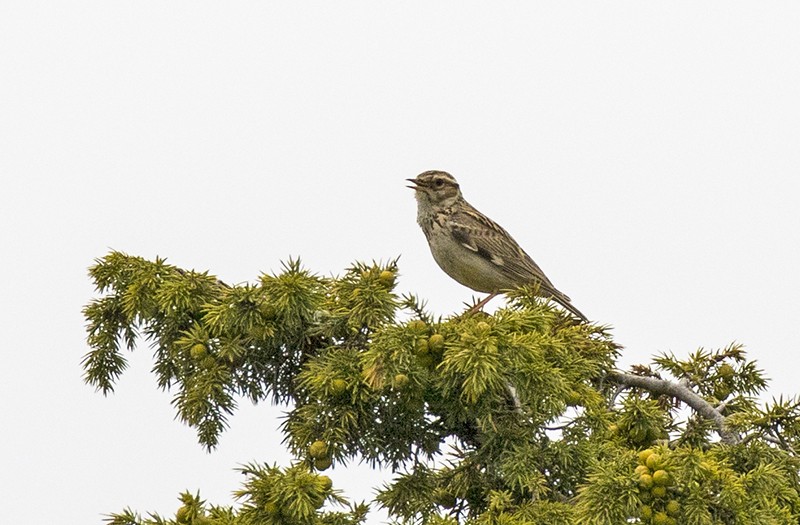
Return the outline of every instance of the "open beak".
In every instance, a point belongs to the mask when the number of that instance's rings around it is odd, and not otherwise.
[[[408,186],[406,187],[414,190],[418,192],[421,188],[417,180],[415,179],[405,179],[409,182],[413,184],[413,186]]]

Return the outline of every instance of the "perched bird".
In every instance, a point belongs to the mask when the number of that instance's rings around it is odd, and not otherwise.
[[[463,198],[459,185],[454,177],[444,171],[427,171],[407,181],[412,183],[418,205],[417,220],[426,237],[434,259],[444,272],[460,283],[476,291],[491,294],[472,308],[477,310],[502,291],[525,285],[537,286],[540,295],[555,301],[584,322],[588,319],[570,301],[569,297],[556,289],[540,268],[504,229],[473,207]]]

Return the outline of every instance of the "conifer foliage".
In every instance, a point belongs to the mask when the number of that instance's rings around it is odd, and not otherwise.
[[[228,285],[209,275],[112,251],[89,270],[100,296],[85,307],[90,350],[84,358],[85,381],[107,395],[126,368],[125,352],[145,340],[153,347],[158,386],[174,393],[173,403],[179,419],[195,429],[201,445],[212,450],[229,424],[240,399],[281,403],[290,411],[280,430],[297,461],[290,465],[254,464],[241,468],[244,479],[234,507],[214,506],[187,492],[174,516],[142,515],[129,509],[108,516],[112,524],[278,525],[353,525],[366,522],[369,507],[347,501],[322,471],[359,460],[394,470],[394,480],[378,489],[373,505],[385,508],[396,523],[502,525],[526,524],[796,524],[800,515],[797,450],[800,445],[800,410],[795,399],[779,399],[761,406],[756,398],[767,388],[764,375],[736,344],[716,351],[699,350],[684,359],[665,354],[626,373],[614,368],[620,351],[606,327],[577,322],[524,289],[511,293],[509,304],[492,315],[466,313],[445,318],[434,317],[416,297],[396,295],[397,262],[352,265],[340,277],[321,278],[291,259],[276,275],[262,275],[255,284]]]

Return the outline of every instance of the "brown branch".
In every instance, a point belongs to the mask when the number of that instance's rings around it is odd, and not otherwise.
[[[712,405],[685,385],[661,379],[613,371],[608,374],[607,379],[617,384],[632,387],[641,388],[657,395],[667,395],[681,400],[703,417],[713,422],[723,443],[734,444],[740,441],[739,435],[727,427],[724,416]]]

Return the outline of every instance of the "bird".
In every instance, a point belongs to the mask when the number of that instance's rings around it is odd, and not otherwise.
[[[447,172],[431,169],[420,174],[415,178],[406,180],[412,184],[409,188],[414,190],[418,208],[417,221],[426,238],[435,261],[444,272],[461,284],[476,291],[490,294],[469,311],[477,311],[498,294],[525,285],[532,285],[539,295],[554,301],[584,322],[588,321],[587,317],[574,306],[568,296],[557,289],[533,260],[519,245],[506,230],[468,203],[464,198],[457,180]]]

